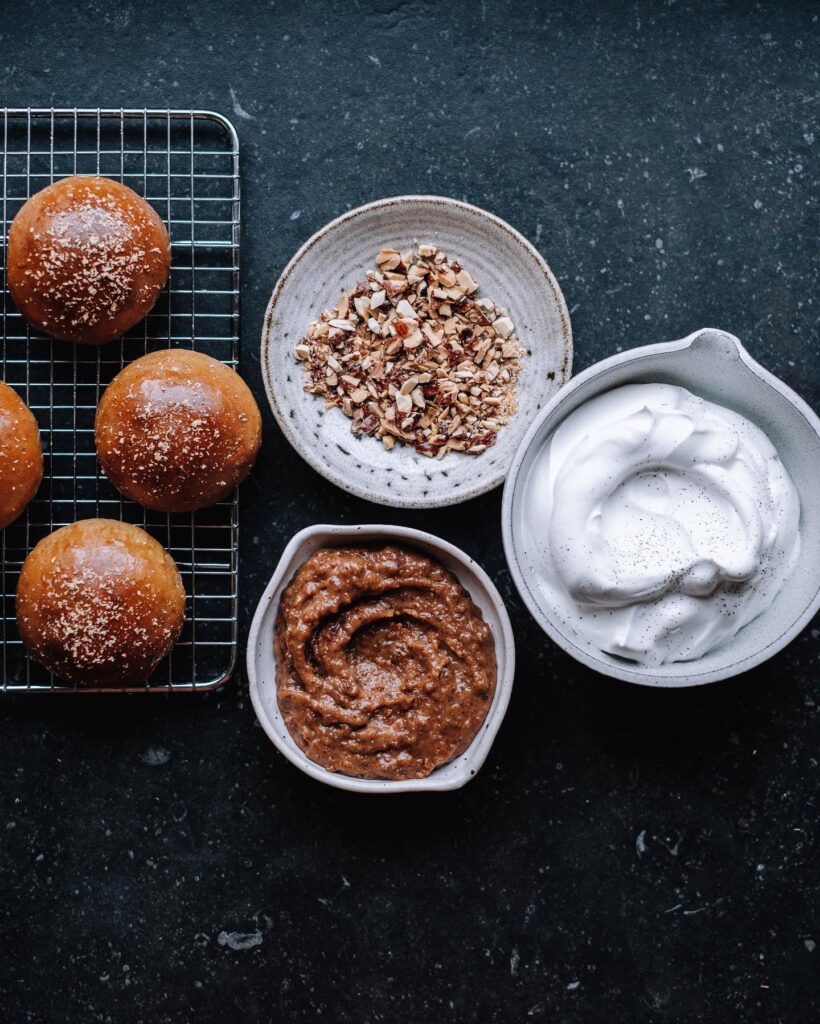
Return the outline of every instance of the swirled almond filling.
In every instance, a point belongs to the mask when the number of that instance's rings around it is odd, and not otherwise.
[[[455,576],[437,561],[407,547],[392,546],[320,548],[298,570],[281,597],[275,632],[278,704],[293,739],[310,759],[331,771],[366,779],[421,779],[462,753],[473,739],[487,714],[496,685],[496,661],[493,637],[480,612]]]

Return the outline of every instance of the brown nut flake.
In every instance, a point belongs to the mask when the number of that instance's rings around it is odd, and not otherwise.
[[[373,434],[388,452],[397,441],[410,445],[423,456],[440,459],[452,450],[478,456],[495,442],[498,431],[516,411],[516,386],[525,352],[516,336],[512,319],[489,299],[474,297],[479,285],[468,271],[432,244],[423,244],[408,252],[385,247],[376,255],[377,270],[373,270],[310,326],[293,351],[305,370],[305,390],[342,409],[356,434]]]

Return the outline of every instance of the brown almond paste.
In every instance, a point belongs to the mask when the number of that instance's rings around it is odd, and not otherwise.
[[[278,704],[290,734],[311,760],[332,771],[366,779],[421,779],[465,750],[482,724],[494,694],[497,670],[493,638],[479,611],[454,575],[437,561],[411,549],[393,546],[320,548],[300,567],[281,597],[275,632]]]

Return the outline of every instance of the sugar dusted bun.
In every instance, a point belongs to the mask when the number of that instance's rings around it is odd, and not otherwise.
[[[68,177],[52,184],[30,198],[16,215],[10,227],[7,257],[7,282],[16,307],[32,325],[60,339],[85,344],[102,344],[118,337],[146,316],[154,305],[168,277],[171,257],[168,233],[160,217],[147,202],[126,186],[105,177]]]
[[[181,512],[199,509],[227,497],[251,470],[261,443],[261,414],[248,387],[234,370],[203,353],[178,349],[153,352],[129,364],[110,384],[99,403],[96,419],[96,446],[101,465],[114,486],[129,498],[149,508],[167,512]]]
[[[43,459],[38,425],[32,412],[14,390],[0,381],[0,529],[4,528],[17,519],[36,493],[43,475]]]
[[[18,627],[24,644],[32,656],[57,675],[75,684],[97,687],[136,686],[145,681],[177,640],[184,620],[185,596],[180,576],[173,559],[158,542],[137,526],[106,519],[87,519],[54,531],[38,543],[23,563],[16,596]]]

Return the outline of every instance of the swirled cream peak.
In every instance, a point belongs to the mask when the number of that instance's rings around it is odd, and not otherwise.
[[[700,398],[683,388],[664,384],[636,384],[622,387],[585,402],[562,422],[538,457],[528,499],[529,528],[542,557],[541,583],[568,628],[604,651],[648,665],[693,660],[727,641],[769,606],[794,567],[800,548],[798,495],[773,445],[758,426],[733,411]]]

